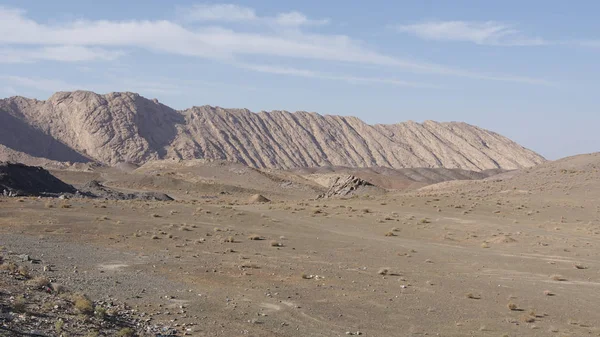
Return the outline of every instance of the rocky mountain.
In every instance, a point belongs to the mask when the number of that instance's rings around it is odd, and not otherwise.
[[[113,93],[102,95],[85,91],[57,92],[45,102],[18,96],[0,100],[0,151],[0,161],[3,153],[9,152],[12,159],[18,154],[62,162],[80,162],[95,161],[110,165],[125,162],[140,164],[150,160],[175,158],[182,159],[202,158],[235,161],[252,167],[288,169],[298,167],[345,166],[354,167],[438,167],[480,170],[500,168],[513,169],[532,166],[544,161],[543,157],[496,133],[464,123],[455,122],[443,123],[428,121],[421,124],[412,121],[389,125],[369,125],[354,117],[320,115],[315,113],[275,111],[254,113],[246,109],[226,109],[218,107],[202,106],[179,111],[134,93]]]

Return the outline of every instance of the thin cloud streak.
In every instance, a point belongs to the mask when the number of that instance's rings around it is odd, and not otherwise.
[[[27,45],[41,48],[39,59],[50,59],[66,61],[75,61],[79,58],[69,59],[59,50],[77,49],[82,56],[78,59],[105,59],[118,56],[125,48],[139,48],[155,52],[211,59],[227,63],[243,62],[243,56],[264,56],[294,59],[305,59],[343,63],[366,64],[400,69],[411,72],[452,76],[483,80],[546,85],[547,81],[539,79],[508,75],[492,75],[430,63],[407,60],[379,53],[370,49],[360,42],[344,35],[305,33],[298,29],[264,33],[252,33],[236,31],[219,27],[202,27],[191,29],[168,20],[150,21],[139,20],[119,21],[85,21],[81,20],[57,25],[51,25],[39,23],[26,17],[23,11],[0,7],[0,45]],[[302,21],[302,17],[296,16],[285,20]],[[235,14],[239,17],[250,16],[242,13]],[[223,15],[218,13],[213,16]]]
[[[505,46],[541,46],[550,44],[550,42],[540,38],[532,38],[526,36],[512,25],[504,23],[492,21],[479,22],[465,21],[426,21],[424,22],[406,25],[396,25],[391,27],[401,33],[408,33],[423,39],[429,40],[470,42],[480,45]]]
[[[235,66],[244,69],[260,72],[281,75],[288,75],[300,77],[321,79],[330,80],[343,81],[349,83],[380,83],[406,87],[438,89],[442,87],[429,84],[416,82],[405,81],[387,78],[380,78],[362,77],[339,75],[330,74],[308,70],[289,67],[282,67],[267,65],[236,63]]]

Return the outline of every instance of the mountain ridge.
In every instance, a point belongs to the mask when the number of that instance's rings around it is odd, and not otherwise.
[[[469,170],[502,169],[514,169],[532,166],[545,161],[543,157],[499,134],[462,122],[437,122],[428,120],[422,123],[411,121],[393,124],[367,124],[358,118],[302,111],[290,112],[280,110],[253,112],[247,109],[230,109],[206,105],[180,110],[173,109],[155,99],[148,99],[138,94],[129,92],[115,92],[101,95],[88,91],[56,92],[46,101],[16,96],[0,100],[0,143],[11,150],[50,160],[75,162],[96,161],[103,164],[112,165],[125,161],[139,164],[156,159],[189,159],[202,158],[234,161],[258,168],[287,169],[301,167],[341,166],[360,167],[380,166],[393,168],[424,167],[460,168]]]

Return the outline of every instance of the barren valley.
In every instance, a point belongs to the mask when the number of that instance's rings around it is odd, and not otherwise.
[[[258,170],[231,162],[165,160],[142,165],[92,166],[50,170],[54,176],[78,188],[93,180],[111,189],[127,193],[152,191],[169,194],[173,201],[127,200],[75,197],[62,198],[17,196],[0,198],[0,243],[5,266],[10,262],[65,288],[71,293],[82,293],[94,303],[119,303],[127,309],[112,314],[129,313],[139,318],[131,326],[140,334],[207,336],[594,336],[600,335],[600,315],[596,309],[599,302],[600,264],[596,258],[600,249],[600,154],[573,157],[520,170],[484,176],[461,173],[454,180],[438,178],[448,172],[422,171],[420,176],[410,175],[420,184],[409,184],[406,173],[392,175],[403,188],[392,189],[377,183],[346,190],[343,195],[317,199],[334,179],[347,177],[349,169],[305,170]],[[13,313],[10,308],[24,288],[35,295],[35,286],[14,286],[22,277],[4,267],[1,297],[5,326],[27,333],[56,330],[57,314],[48,309],[45,320],[31,316],[46,309],[32,294],[25,298],[21,313]],[[92,332],[81,327],[87,319],[73,309],[56,335],[85,336]],[[60,303],[62,294],[50,292],[45,302]],[[366,179],[374,170],[353,173]],[[105,326],[107,330],[116,335],[122,328]]]

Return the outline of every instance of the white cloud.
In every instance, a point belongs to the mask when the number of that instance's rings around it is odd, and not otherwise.
[[[281,13],[276,16],[275,21],[278,24],[284,26],[291,26],[312,25],[321,25],[328,24],[330,20],[326,19],[314,20],[307,18],[304,14],[294,11],[286,13]]]
[[[530,38],[525,36],[511,25],[503,23],[491,21],[481,22],[457,21],[428,21],[425,22],[407,25],[398,25],[393,27],[399,32],[412,34],[423,39],[431,40],[471,42],[476,44],[485,45],[512,46],[538,46],[550,43],[540,38]]]
[[[179,11],[187,21],[253,21],[258,19],[253,9],[232,4],[198,4],[188,8],[180,8]]]
[[[306,33],[298,29],[284,29],[271,32],[253,33],[243,32],[217,27],[199,27],[191,28],[166,20],[151,21],[141,20],[117,21],[88,21],[82,20],[60,24],[46,24],[37,22],[25,16],[25,12],[0,7],[0,46],[28,46],[39,49],[40,54],[35,59],[71,61],[106,59],[117,57],[127,48],[138,48],[163,53],[213,59],[230,63],[241,62],[248,56],[275,57],[294,59],[307,59],[331,62],[373,65],[414,72],[436,74],[478,79],[539,84],[548,84],[542,80],[523,77],[484,74],[431,63],[408,60],[383,54],[370,49],[361,42],[344,35]],[[299,15],[294,15],[282,20],[298,25],[304,20],[309,20]],[[242,11],[237,11],[235,15],[243,18]],[[31,60],[32,56],[23,58]],[[4,56],[9,59],[10,53]]]
[[[297,27],[305,25],[321,25],[329,23],[329,19],[322,19],[316,20],[310,19],[302,13],[295,11],[280,13],[274,17],[262,16],[258,16],[253,8],[233,4],[199,4],[186,8],[179,8],[178,13],[188,22],[230,22],[253,23],[260,23],[270,25],[275,25],[287,27]]]
[[[90,61],[100,60],[107,61],[114,60],[124,54],[123,52],[106,50],[98,48],[91,48],[79,46],[49,46],[51,47],[33,48],[0,48],[0,63],[24,63],[45,60],[69,62]]]
[[[341,81],[352,83],[380,83],[406,87],[421,88],[440,88],[440,87],[424,83],[405,81],[395,79],[383,78],[360,77],[341,75],[337,75],[290,67],[284,67],[267,65],[249,64],[242,64],[240,63],[235,65],[241,68],[261,72],[282,75],[288,75],[300,77],[312,78]]]

